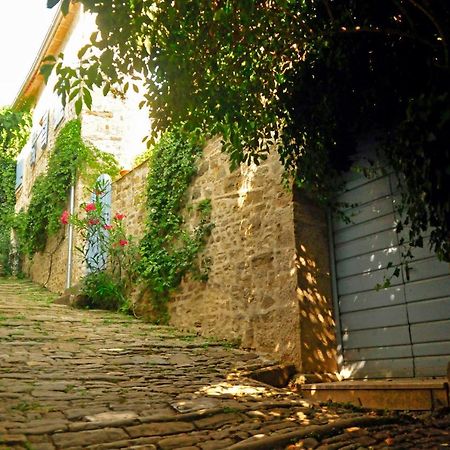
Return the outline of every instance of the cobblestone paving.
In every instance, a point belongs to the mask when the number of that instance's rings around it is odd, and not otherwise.
[[[444,412],[441,416],[428,414],[420,418],[409,416],[378,415],[369,411],[361,412],[335,405],[314,405],[302,400],[295,392],[272,388],[240,376],[240,372],[269,365],[270,361],[251,353],[229,348],[218,343],[182,334],[169,327],[159,327],[125,316],[102,311],[83,311],[52,304],[53,295],[27,281],[0,280],[0,449],[153,449],[205,450],[222,449],[283,449],[316,448],[322,450],[345,449],[371,449],[448,448],[450,419]]]

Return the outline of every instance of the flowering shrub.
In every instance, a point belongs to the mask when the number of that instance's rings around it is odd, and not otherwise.
[[[63,225],[65,225],[69,224],[69,219],[70,215],[68,211],[67,210],[62,213],[60,220]]]
[[[84,208],[86,212],[96,211],[96,207],[95,203],[87,203]],[[102,192],[100,191],[96,191],[96,197],[100,198],[102,194]]]
[[[136,276],[135,266],[137,259],[137,248],[133,243],[132,236],[127,236],[123,221],[125,214],[116,213],[111,221],[109,212],[103,200],[107,193],[107,184],[97,181],[91,191],[93,199],[88,203],[81,203],[80,208],[81,213],[70,215],[69,211],[64,211],[59,219],[64,226],[70,223],[74,226],[82,240],[83,244],[74,248],[81,254],[88,273],[82,280],[82,292],[92,301],[90,306],[105,308],[107,304],[113,309],[126,309],[125,293]]]

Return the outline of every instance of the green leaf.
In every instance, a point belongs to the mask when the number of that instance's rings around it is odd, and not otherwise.
[[[56,62],[56,57],[53,55],[49,55],[45,56],[42,60],[42,62]]]
[[[58,4],[60,0],[47,0],[47,8],[51,9],[52,8],[57,4]]]
[[[83,88],[83,99],[88,109],[91,109],[92,105],[92,98],[91,93],[88,88]]]
[[[80,114],[82,110],[82,107],[83,103],[81,97],[80,97],[76,100],[75,105],[75,111],[77,115],[81,115]]]
[[[72,89],[69,96],[69,102],[73,100],[79,95],[80,91],[79,87],[78,89]]]
[[[40,66],[39,72],[44,78],[46,82],[47,82],[51,74],[54,67],[54,64],[44,64]]]
[[[110,83],[106,83],[103,88],[103,95],[106,96],[109,92],[111,87]]]
[[[64,16],[66,16],[67,15],[69,11],[70,5],[71,0],[62,0],[61,7],[61,11]]]
[[[79,50],[77,55],[79,59],[82,59],[84,55],[89,48],[91,48],[91,45],[89,44],[87,44],[84,46]]]

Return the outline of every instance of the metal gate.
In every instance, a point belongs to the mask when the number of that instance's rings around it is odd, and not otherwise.
[[[360,174],[351,174],[347,179],[345,192],[339,196],[338,201],[352,205],[346,211],[350,224],[334,217],[332,229],[334,245],[335,275],[338,304],[337,320],[339,319],[342,375],[351,378],[374,378],[428,376],[444,376],[450,356],[450,272],[448,263],[441,262],[428,250],[425,238],[424,248],[414,250],[415,259],[409,265],[408,275],[402,265],[400,276],[392,279],[390,288],[375,290],[376,284],[383,283],[388,263],[399,264],[401,260],[401,250],[395,227],[397,216],[395,205],[398,200],[396,193],[397,183],[392,175],[369,179]]]

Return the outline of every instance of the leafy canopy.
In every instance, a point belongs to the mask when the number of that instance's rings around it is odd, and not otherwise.
[[[318,0],[173,0],[81,0],[86,9],[97,14],[98,33],[92,34],[91,43],[80,51],[81,64],[75,68],[64,67],[60,61],[49,60],[43,68],[46,73],[55,65],[59,76],[57,90],[68,98],[76,98],[80,108],[83,101],[89,105],[91,88],[102,85],[104,91],[126,92],[130,88],[139,90],[139,80],[144,85],[144,104],[149,105],[154,122],[150,143],[163,131],[178,123],[190,130],[199,129],[210,135],[220,133],[233,164],[264,159],[271,148],[276,148],[284,165],[296,178],[299,185],[315,193],[320,200],[329,204],[338,186],[339,174],[348,168],[359,141],[369,134],[377,135],[386,160],[395,170],[405,195],[403,199],[404,224],[410,226],[409,242],[418,244],[425,229],[432,224],[431,247],[441,256],[450,259],[450,226],[448,120],[450,112],[448,86],[449,75],[450,3],[446,0],[379,0],[375,2]]]

